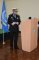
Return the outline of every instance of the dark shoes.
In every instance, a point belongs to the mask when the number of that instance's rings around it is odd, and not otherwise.
[[[17,47],[13,48],[16,49],[20,49]]]
[[[14,47],[14,49],[20,49],[18,47]],[[10,50],[13,50],[13,47],[10,47]]]

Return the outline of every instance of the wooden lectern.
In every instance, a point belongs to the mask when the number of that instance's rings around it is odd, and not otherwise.
[[[38,19],[36,18],[32,18],[34,19],[28,19],[21,22],[21,38],[22,46],[22,50],[29,52],[30,52],[36,48],[37,48],[37,44],[38,36],[38,29],[37,25],[38,23]]]

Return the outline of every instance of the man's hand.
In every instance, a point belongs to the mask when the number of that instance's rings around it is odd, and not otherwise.
[[[12,25],[13,25],[17,24],[18,26],[18,22],[13,22]]]

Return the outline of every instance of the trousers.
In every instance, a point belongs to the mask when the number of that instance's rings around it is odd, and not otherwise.
[[[18,36],[18,32],[16,32],[10,31],[10,46],[12,49],[14,45],[15,50],[18,46],[17,47]]]

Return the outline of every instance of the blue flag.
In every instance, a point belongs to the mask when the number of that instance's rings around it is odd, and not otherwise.
[[[5,0],[2,0],[2,12],[1,16],[2,24],[2,29],[4,32],[8,32],[8,25],[7,21],[6,10],[5,4]]]

